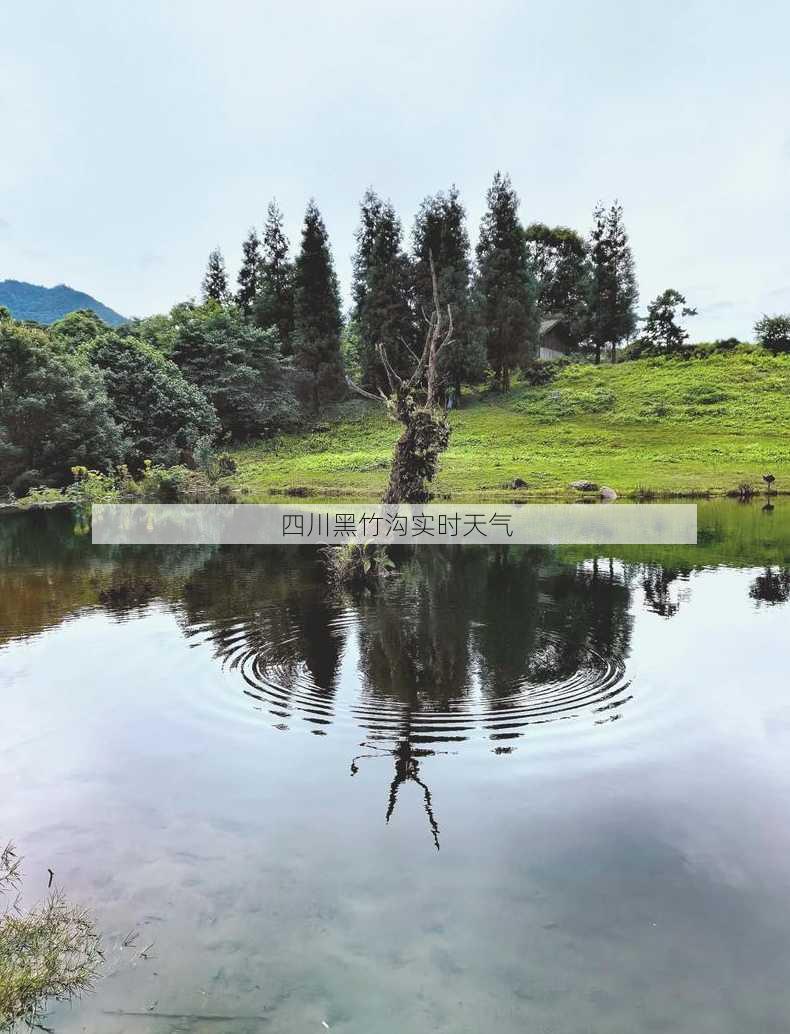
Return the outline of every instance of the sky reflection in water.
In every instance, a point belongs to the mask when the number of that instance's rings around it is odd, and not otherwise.
[[[623,548],[596,558],[588,549],[425,549],[399,555],[399,575],[374,592],[328,594],[309,548],[94,550],[57,515],[0,522],[0,648],[2,827],[22,848],[35,891],[51,864],[62,884],[95,908],[110,951],[97,995],[77,1009],[54,1012],[54,1029],[109,1031],[310,1029],[367,1030],[709,1031],[784,1030],[790,1021],[788,747],[790,705],[783,685],[790,655],[790,507],[781,499],[771,511],[722,503],[700,507],[700,547]],[[140,959],[119,944],[132,926],[156,945],[153,960]]]

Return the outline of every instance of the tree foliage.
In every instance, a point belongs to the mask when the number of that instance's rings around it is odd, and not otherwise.
[[[200,306],[182,306],[179,315],[178,339],[172,357],[188,381],[199,388],[214,407],[226,435],[234,441],[268,435],[293,424],[298,415],[290,369],[280,356],[279,342],[275,332],[263,330],[246,321],[235,306],[221,306],[212,301]]]
[[[754,332],[759,343],[768,350],[775,354],[790,353],[790,314],[763,316],[755,325]]]
[[[531,268],[537,284],[537,302],[541,317],[562,316],[569,327],[574,343],[579,344],[585,337],[588,329],[591,288],[591,272],[589,255],[586,241],[575,230],[561,226],[550,227],[541,223],[533,223],[526,228],[525,235]]]
[[[439,294],[443,303],[451,306],[454,328],[453,339],[441,353],[439,365],[439,374],[443,391],[452,387],[458,396],[462,385],[479,383],[485,377],[486,367],[485,344],[474,323],[471,293],[471,263],[469,238],[466,228],[466,213],[457,188],[453,186],[446,192],[440,192],[423,200],[415,220],[413,234],[416,302],[418,314],[430,313],[433,303],[430,261],[432,255],[437,274]]]
[[[240,309],[246,317],[250,314],[258,292],[260,273],[260,243],[257,233],[252,227],[242,245],[242,260],[237,279],[238,288],[236,294],[236,301]]]
[[[110,404],[110,413],[123,434],[124,460],[133,471],[139,471],[145,459],[158,463],[172,464],[179,461],[181,452],[191,449],[201,436],[215,434],[221,429],[217,415],[201,390],[186,380],[176,364],[131,335],[106,334],[92,344],[88,353],[91,363],[101,371]]]
[[[218,302],[226,301],[228,297],[228,282],[224,259],[220,249],[216,248],[210,252],[206,271],[202,283],[202,289],[204,300],[212,300]]]
[[[308,386],[306,392],[316,409],[321,403],[339,398],[344,389],[342,358],[340,348],[342,324],[339,290],[325,225],[315,201],[311,200],[306,210],[300,250],[295,266],[294,346],[293,353],[296,366],[304,374]]]
[[[254,307],[254,318],[257,325],[263,329],[275,329],[280,340],[282,355],[291,355],[293,350],[294,304],[294,268],[289,256],[289,242],[283,230],[283,215],[276,202],[272,201],[268,206],[267,219],[263,234],[258,295]]]
[[[590,248],[592,264],[592,283],[590,313],[590,335],[595,351],[596,362],[600,362],[603,349],[610,345],[612,361],[616,361],[616,346],[634,332],[637,320],[636,313],[638,290],[632,253],[623,220],[623,206],[616,200],[608,210],[599,202],[593,213],[594,224],[590,236]]]
[[[643,337],[646,342],[656,348],[669,352],[677,351],[688,341],[688,333],[678,321],[682,318],[697,315],[697,310],[687,306],[685,297],[678,290],[670,288],[664,291],[649,304],[644,324]]]
[[[361,369],[362,383],[370,389],[385,383],[384,370],[377,355],[377,346],[383,342],[393,367],[402,374],[409,367],[415,341],[414,315],[412,301],[411,264],[402,249],[402,228],[391,202],[383,200],[369,189],[362,199],[360,225],[356,234],[357,246],[353,261],[354,318],[358,336],[358,359]]]
[[[112,417],[101,374],[78,357],[55,349],[45,332],[7,319],[0,322],[0,485],[43,483],[58,485],[67,482],[71,467],[77,464],[104,470],[120,459],[122,444],[120,431]]]
[[[482,219],[477,247],[477,274],[475,287],[478,319],[485,344],[489,363],[502,391],[509,388],[511,371],[521,363],[535,356],[537,343],[536,308],[536,289],[530,270],[525,238],[518,217],[518,198],[509,177],[497,172],[487,195],[487,210]]]

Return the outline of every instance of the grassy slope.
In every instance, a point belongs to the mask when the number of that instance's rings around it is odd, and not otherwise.
[[[621,494],[633,493],[641,486],[661,493],[726,492],[747,481],[762,487],[761,474],[774,472],[778,489],[790,489],[790,356],[774,358],[754,352],[694,361],[641,360],[612,367],[569,366],[545,389],[518,385],[507,398],[467,399],[463,409],[452,414],[451,446],[441,461],[435,492],[458,499],[513,498],[502,485],[518,476],[530,486],[518,495],[530,498],[566,494],[570,481],[585,478],[614,487]],[[387,419],[381,407],[351,404],[347,416],[325,432],[287,438],[238,450],[239,479],[257,499],[293,486],[309,489],[310,494],[378,499],[386,482],[388,462],[399,428]]]

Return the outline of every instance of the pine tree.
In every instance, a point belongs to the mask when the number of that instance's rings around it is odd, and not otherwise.
[[[252,227],[242,246],[242,262],[237,279],[238,287],[236,295],[236,300],[242,312],[246,317],[250,314],[258,292],[260,273],[260,242],[255,229]]]
[[[402,250],[402,229],[391,202],[384,202],[371,190],[367,190],[361,204],[361,223],[356,235],[357,247],[353,260],[354,320],[358,334],[358,353],[362,382],[368,389],[386,385],[384,369],[376,352],[377,344],[385,345],[390,364],[400,374],[405,373],[411,362],[410,350],[414,347],[414,320],[411,297],[411,264]]]
[[[470,293],[471,271],[470,246],[465,223],[466,214],[456,187],[452,186],[449,191],[424,198],[416,217],[413,232],[413,243],[415,266],[415,294],[418,314],[431,311],[433,303],[429,256],[433,256],[442,303],[451,305],[454,329],[453,339],[440,354],[439,369],[442,388],[445,392],[452,387],[458,397],[463,383],[472,384],[484,379],[486,365],[485,347],[480,335],[475,332]]]
[[[205,300],[212,300],[221,303],[227,300],[228,292],[228,284],[223,255],[220,249],[216,248],[210,252],[205,275],[202,284],[202,291]]]
[[[607,211],[600,202],[593,212],[594,225],[590,235],[590,248],[592,263],[592,285],[590,315],[590,332],[595,351],[596,363],[600,363],[602,351],[608,344],[611,348],[611,360],[615,363],[617,345],[634,332],[637,323],[636,310],[638,290],[632,253],[623,221],[623,206],[616,200]]]
[[[343,367],[340,346],[342,319],[338,286],[325,225],[315,201],[311,199],[307,208],[302,232],[301,249],[295,265],[294,345],[293,354],[297,366],[307,378],[311,398],[316,409],[322,402],[339,398],[343,391]]]
[[[475,289],[478,318],[486,348],[489,363],[502,390],[509,390],[511,369],[535,355],[537,340],[536,311],[536,289],[530,270],[524,234],[518,219],[518,199],[509,177],[497,172],[487,195],[487,210],[483,217],[476,251],[477,269]]]
[[[283,230],[283,215],[276,202],[269,203],[262,243],[262,256],[259,274],[259,288],[254,310],[254,316],[256,324],[265,329],[273,328],[277,331],[283,355],[291,355],[293,351],[292,337],[294,322],[294,267],[289,258],[289,242]]]

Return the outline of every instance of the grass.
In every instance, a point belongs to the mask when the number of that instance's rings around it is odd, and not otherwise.
[[[437,496],[463,500],[568,497],[570,481],[586,479],[613,487],[621,495],[647,498],[729,493],[744,483],[762,487],[762,474],[774,473],[777,491],[790,489],[790,356],[773,357],[756,352],[719,355],[703,360],[646,359],[612,366],[571,365],[546,387],[531,387],[518,381],[509,396],[466,396],[463,408],[450,414],[452,436],[434,485]],[[340,419],[319,433],[291,436],[235,450],[239,484],[246,486],[252,501],[295,490],[312,497],[378,499],[387,481],[390,454],[400,428],[387,419],[382,407],[355,402],[347,404]],[[504,486],[517,477],[529,486],[515,492]]]
[[[0,854],[0,1003],[0,1031],[11,1031],[20,1028],[38,1026],[46,1003],[51,1000],[68,1001],[90,990],[102,960],[100,940],[90,916],[84,910],[69,904],[58,889],[52,889],[41,905],[28,911],[21,911],[17,897],[21,881],[19,861],[10,843]]]

